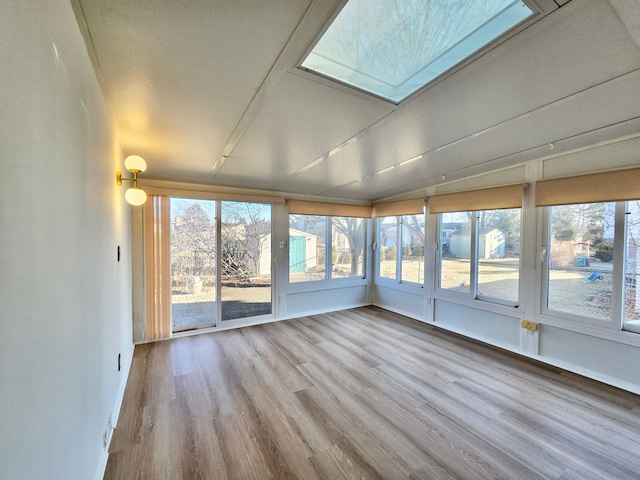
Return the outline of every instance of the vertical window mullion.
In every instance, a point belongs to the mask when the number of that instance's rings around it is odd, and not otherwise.
[[[373,274],[374,278],[381,277],[380,273],[381,255],[380,256],[381,248],[381,236],[380,219],[376,218],[371,220],[373,229],[373,240],[372,247],[374,270]]]
[[[326,234],[325,242],[326,246],[325,261],[325,279],[330,280],[332,276],[333,264],[333,224],[332,217],[326,215],[325,219],[326,229],[325,236]]]
[[[216,292],[215,297],[217,301],[215,302],[216,314],[215,318],[216,320],[216,326],[220,324],[222,319],[222,300],[222,283],[221,279],[222,275],[222,257],[221,253],[222,237],[222,201],[218,200],[215,204],[215,262],[217,275],[215,281],[215,290]]]
[[[403,220],[402,216],[397,216],[396,219],[396,279],[396,283],[400,284],[402,277],[402,255],[403,241],[402,237],[403,233]]]
[[[477,298],[478,292],[478,251],[478,216],[480,212],[474,210],[471,214],[471,247],[470,280],[471,284],[470,293],[472,298]]]
[[[547,312],[549,309],[549,293],[550,272],[551,242],[551,237],[552,233],[551,224],[551,207],[545,207],[542,215],[543,223],[542,241],[539,252],[543,285],[541,296],[541,304],[540,306],[541,312]]]
[[[615,208],[615,225],[613,270],[612,301],[612,313],[611,320],[614,327],[620,329],[622,328],[624,321],[625,283],[626,262],[625,245],[627,235],[626,234],[626,213],[627,207],[626,202],[617,202]]]

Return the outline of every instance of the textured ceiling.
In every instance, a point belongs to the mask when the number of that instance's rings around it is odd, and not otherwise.
[[[637,118],[640,113],[640,50],[634,38],[639,38],[637,0],[582,0],[570,2],[536,1],[546,13],[499,45],[494,46],[397,106],[295,68],[340,5],[339,0],[71,0],[107,99],[115,114],[124,153],[143,155],[149,166],[144,178],[273,191],[299,197],[312,196],[361,202],[404,196],[451,178],[480,173],[537,158],[543,146]]]

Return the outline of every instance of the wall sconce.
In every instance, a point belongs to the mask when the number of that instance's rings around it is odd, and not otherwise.
[[[130,204],[134,206],[142,205],[146,202],[147,196],[145,192],[137,186],[137,175],[145,171],[146,169],[146,163],[144,159],[137,155],[131,155],[126,158],[124,163],[126,168],[133,174],[133,178],[123,178],[120,171],[116,171],[116,181],[118,186],[122,186],[122,181],[129,181],[133,182],[133,186],[128,189],[125,193],[125,200]]]

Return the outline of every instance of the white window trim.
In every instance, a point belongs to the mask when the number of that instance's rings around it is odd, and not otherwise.
[[[436,234],[438,239],[437,246],[435,253],[436,264],[435,273],[436,276],[434,298],[472,306],[477,309],[479,305],[485,304],[501,306],[516,310],[520,308],[520,298],[521,294],[520,290],[523,273],[523,263],[521,257],[519,263],[518,301],[514,302],[507,299],[500,298],[482,295],[478,293],[478,253],[479,243],[477,239],[478,232],[477,223],[479,211],[471,211],[471,244],[472,248],[470,254],[470,287],[469,292],[460,292],[449,289],[445,289],[440,286],[440,281],[442,274],[441,266],[442,267],[440,247],[442,216],[438,214],[437,230]],[[522,232],[523,218],[523,208],[517,207],[520,211],[520,232]],[[466,212],[454,212],[457,213],[468,213]]]
[[[625,224],[624,220],[625,202],[615,202],[614,255],[614,262],[612,274],[612,302],[611,317],[607,319],[600,319],[547,308],[549,291],[548,286],[549,279],[551,222],[550,213],[552,207],[544,207],[543,220],[543,232],[541,250],[542,263],[541,288],[541,301],[539,318],[550,325],[564,326],[574,331],[580,332],[580,326],[596,329],[622,331],[624,316],[623,308],[624,298],[624,287],[623,283]],[[601,204],[610,202],[597,202]]]
[[[400,290],[411,291],[415,293],[423,293],[426,281],[426,274],[424,274],[424,278],[422,283],[402,280],[402,265],[403,249],[402,245],[403,219],[403,215],[391,215],[388,217],[395,217],[396,221],[396,241],[395,245],[396,249],[396,278],[394,279],[380,276],[380,256],[379,233],[378,222],[375,223],[375,236],[374,251],[375,267],[374,284],[382,287]],[[427,219],[425,213],[421,213],[424,219],[424,228],[425,230],[423,246],[423,257],[426,262],[426,223]],[[382,219],[387,217],[378,217]],[[400,244],[398,242],[399,238]]]
[[[369,218],[365,217],[355,217],[363,220],[364,231],[363,264],[363,276],[336,277],[336,278],[329,276],[332,271],[331,256],[333,241],[333,223],[332,219],[335,217],[343,217],[340,215],[314,215],[312,216],[325,218],[327,225],[325,233],[326,237],[325,266],[325,278],[316,280],[310,280],[295,282],[290,282],[290,268],[287,264],[287,286],[286,293],[299,293],[333,289],[346,287],[367,285],[368,281],[369,273],[367,269],[368,261],[367,263],[368,253],[367,248],[368,242],[368,238],[370,230],[368,226]],[[289,240],[287,243],[287,258],[289,258]],[[287,213],[287,218],[289,223],[291,215],[296,215]],[[287,227],[289,233],[290,231],[290,222]]]

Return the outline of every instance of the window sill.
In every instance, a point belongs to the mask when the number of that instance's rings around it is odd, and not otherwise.
[[[356,277],[351,278],[344,278],[328,280],[323,280],[289,283],[287,289],[287,294],[291,294],[315,291],[338,289],[359,286],[367,286],[368,282],[368,278]]]
[[[623,326],[623,331],[631,332],[636,334],[640,333],[640,320],[637,320],[633,321],[625,322]]]
[[[424,293],[424,286],[420,284],[412,283],[402,283],[395,280],[378,277],[374,280],[374,285],[378,287],[387,288],[416,294],[423,295]]]
[[[516,306],[490,302],[486,300],[472,298],[470,294],[451,292],[443,290],[435,290],[434,299],[438,301],[445,301],[451,303],[465,306],[506,316],[509,316],[520,319],[524,319],[524,314],[522,310]]]

